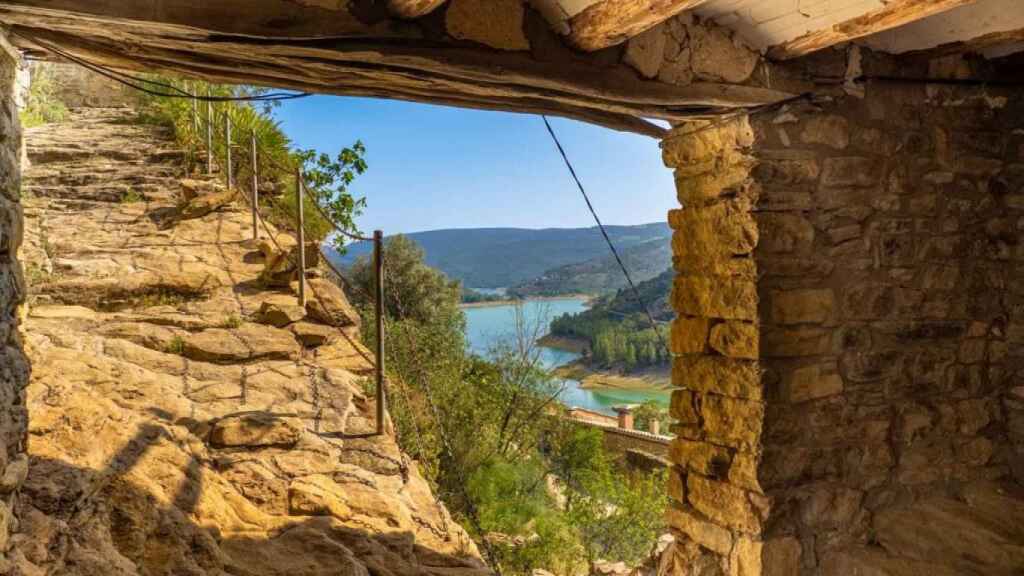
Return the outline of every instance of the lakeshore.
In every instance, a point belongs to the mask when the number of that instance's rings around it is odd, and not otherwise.
[[[610,389],[628,391],[665,391],[671,389],[671,381],[670,368],[666,367],[654,368],[649,368],[626,374],[615,371],[595,369],[587,365],[583,359],[577,359],[569,363],[558,367],[553,371],[557,376],[579,381],[580,388],[588,390]]]
[[[459,304],[459,307],[464,309],[493,307],[510,306],[530,302],[561,301],[571,300],[574,301],[582,301],[584,305],[588,305],[594,296],[587,294],[564,294],[566,295],[548,296],[533,296],[523,299],[504,298],[506,299],[475,302],[464,302]]]

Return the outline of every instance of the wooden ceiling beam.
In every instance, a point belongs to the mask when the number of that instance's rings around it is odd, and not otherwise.
[[[447,0],[388,0],[388,8],[390,13],[400,18],[407,19],[415,19],[426,15],[433,11],[442,5]]]
[[[601,0],[572,17],[569,22],[569,38],[573,45],[585,51],[594,51],[620,43],[684,11],[696,7],[707,0]]]
[[[608,60],[608,54],[586,54],[571,48],[534,13],[524,24],[531,46],[531,50],[499,50],[437,32],[434,23],[390,18],[383,5],[351,0],[346,8],[305,8],[290,1],[289,21],[279,24],[281,0],[225,0],[216,3],[199,0],[163,0],[144,9],[139,2],[116,3],[109,0],[0,0],[0,22],[31,43],[34,38],[113,66],[128,67],[129,63],[222,81],[295,88],[325,94],[368,95],[472,107],[549,113],[657,137],[665,130],[647,119],[661,119],[676,123],[707,109],[757,106],[785,99],[792,93],[758,86],[699,81],[676,85],[641,77],[627,62]],[[232,21],[223,5],[231,5],[240,12],[247,2],[249,13]],[[365,5],[375,9],[370,13],[360,12]]]
[[[771,48],[768,52],[769,57],[776,60],[788,60],[838,44],[904,25],[949,10],[974,3],[978,0],[892,0],[883,7],[846,21],[831,26],[826,29],[811,32]]]

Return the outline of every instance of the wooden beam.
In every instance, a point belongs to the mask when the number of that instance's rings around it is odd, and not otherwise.
[[[388,8],[390,13],[400,18],[409,19],[419,18],[428,14],[442,5],[446,0],[388,0]]]
[[[620,43],[686,10],[703,4],[706,0],[602,0],[591,5],[570,19],[570,40],[577,47],[586,51],[594,51]]]
[[[221,11],[200,0],[162,0],[162,12],[147,14],[130,1],[121,13],[121,4],[103,0],[26,0],[16,3],[0,1],[0,20],[31,43],[33,38],[112,67],[160,70],[201,77],[212,81],[295,88],[311,92],[391,98],[482,108],[558,115],[657,137],[664,129],[644,119],[655,118],[675,123],[712,108],[750,107],[782,100],[793,94],[763,87],[699,81],[679,86],[642,78],[629,65],[575,50],[567,46],[537,17],[531,28],[531,51],[498,51],[431,32],[428,24],[390,19],[381,9],[369,17],[352,8],[352,19],[340,23],[306,22],[323,16],[319,8],[308,13],[293,5],[292,24],[280,28],[255,14],[234,23],[216,17]],[[72,4],[89,11],[43,8],[31,4]],[[303,34],[283,35],[281,30],[303,30]],[[192,4],[192,12],[180,8]],[[165,17],[170,21],[145,19]]]
[[[811,32],[797,38],[773,47],[767,52],[770,58],[778,60],[788,60],[841,43],[882,31],[894,28],[949,10],[974,3],[978,0],[892,0],[883,7],[825,29]]]

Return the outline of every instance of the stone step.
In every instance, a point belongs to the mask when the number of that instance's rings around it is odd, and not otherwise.
[[[37,145],[27,146],[28,159],[34,164],[44,164],[62,162],[74,162],[93,161],[99,159],[122,161],[144,161],[148,163],[155,163],[184,160],[185,154],[182,150],[174,149],[161,149],[145,150],[118,148],[93,148],[78,146],[68,146],[62,147]]]
[[[119,203],[134,194],[138,199],[145,200],[158,196],[169,197],[174,194],[165,185],[157,184],[140,184],[134,185],[104,182],[99,184],[84,186],[44,186],[29,184],[22,187],[23,192],[32,196],[42,198],[79,199]]]

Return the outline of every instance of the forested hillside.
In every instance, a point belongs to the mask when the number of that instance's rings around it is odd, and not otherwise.
[[[426,255],[426,263],[471,288],[498,288],[515,286],[535,279],[554,269],[567,265],[583,263],[609,256],[607,245],[596,227],[584,228],[555,228],[545,229],[489,228],[433,230],[405,235],[422,247]],[[620,250],[627,251],[634,247],[652,242],[669,247],[671,232],[667,224],[661,222],[632,226],[606,226],[609,236]],[[348,247],[344,255],[335,257],[344,265],[349,267],[361,255],[369,254],[372,248],[369,243],[357,243]]]
[[[624,288],[627,284],[624,274],[613,256],[607,251],[602,256],[582,262],[570,264],[546,271],[542,275],[524,283],[512,287],[507,291],[513,295],[521,297],[562,295],[567,294],[605,294]],[[635,283],[641,282],[655,277],[671,264],[671,245],[665,238],[658,238],[617,250]]]
[[[670,267],[653,279],[636,284],[640,297],[646,304],[662,332],[661,340],[651,326],[649,318],[631,290],[625,289],[619,290],[615,295],[599,299],[590,309],[575,315],[563,315],[551,322],[551,331],[553,335],[583,340],[589,343],[591,363],[600,366],[620,365],[628,369],[665,364],[670,358],[662,342],[667,342],[667,330],[663,324],[671,319],[673,315],[669,301],[674,273]]]

